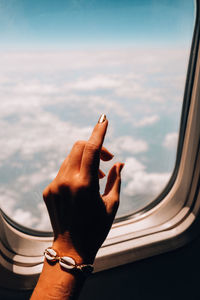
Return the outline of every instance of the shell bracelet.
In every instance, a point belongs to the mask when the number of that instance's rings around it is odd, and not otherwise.
[[[67,271],[71,271],[76,270],[81,271],[85,276],[90,275],[93,271],[94,267],[90,264],[82,264],[78,265],[75,260],[71,257],[67,256],[60,257],[57,253],[53,248],[49,247],[44,251],[44,255],[48,261],[53,263],[58,261],[61,267]]]

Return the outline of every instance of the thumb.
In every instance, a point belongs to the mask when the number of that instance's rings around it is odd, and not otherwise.
[[[119,200],[120,189],[121,183],[121,174],[120,176],[121,171],[124,166],[124,163],[116,163],[111,169],[109,172],[107,181],[104,194],[103,195],[106,199],[106,201],[113,202],[109,204],[120,201]]]

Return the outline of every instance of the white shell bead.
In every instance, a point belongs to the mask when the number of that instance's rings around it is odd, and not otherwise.
[[[57,255],[56,251],[50,248],[46,248],[48,249],[46,251],[52,256],[57,256]]]
[[[51,256],[46,253],[45,254],[46,259],[50,261],[54,261],[55,259],[55,257]]]
[[[69,257],[65,256],[67,257],[61,257],[59,261],[59,263],[62,267],[67,269],[71,269],[75,268],[76,264],[73,258]]]

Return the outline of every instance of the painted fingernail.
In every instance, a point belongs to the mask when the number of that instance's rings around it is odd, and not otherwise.
[[[103,123],[106,119],[106,115],[105,114],[101,114],[100,119],[99,117],[98,123]]]

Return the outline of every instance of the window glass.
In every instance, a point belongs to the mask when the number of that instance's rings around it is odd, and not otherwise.
[[[122,174],[123,178],[120,209],[117,216],[134,212],[150,203],[165,187],[172,173],[175,163],[179,126],[186,74],[194,24],[194,2],[186,0],[151,0],[147,1],[133,0],[71,0],[67,1],[39,0],[30,1],[20,0],[0,0],[0,146],[0,204],[5,213],[21,225],[40,230],[51,230],[47,212],[42,199],[42,190],[55,177],[60,165],[77,139],[87,139],[100,114],[105,113],[108,117],[110,123],[105,145],[115,156],[111,163],[102,163],[102,170],[107,173],[114,161],[125,161],[125,167]],[[105,182],[103,178],[101,188],[102,192]]]

